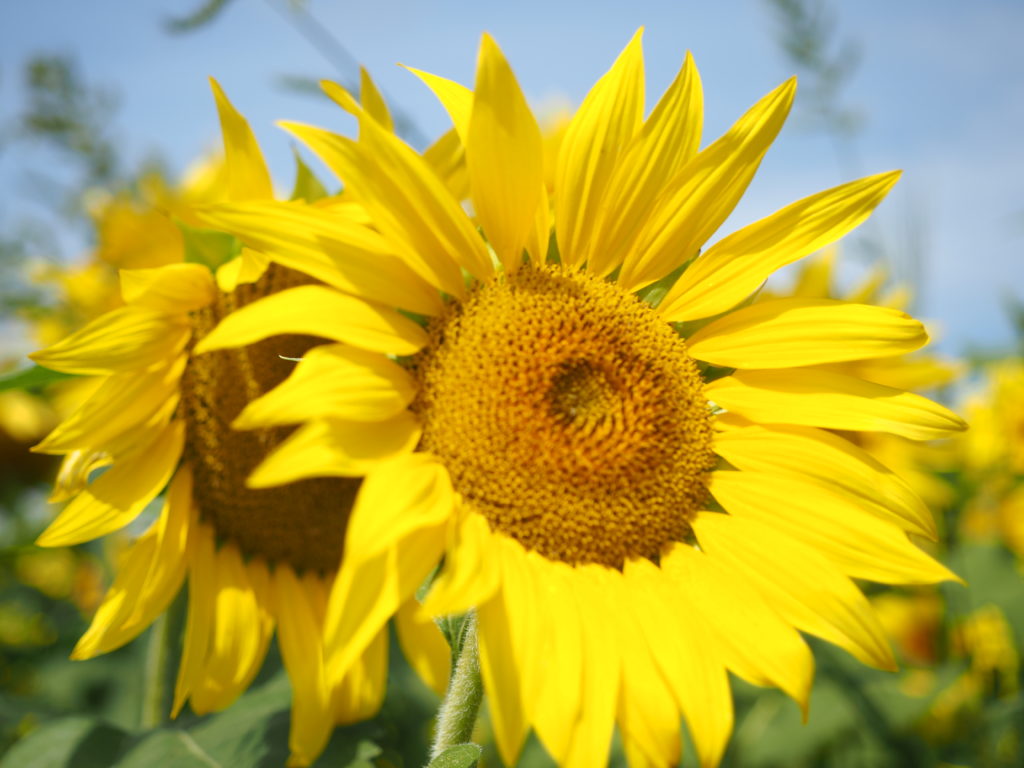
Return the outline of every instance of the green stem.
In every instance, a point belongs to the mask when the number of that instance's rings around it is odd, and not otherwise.
[[[144,674],[140,726],[145,729],[153,729],[167,722],[171,709],[176,668],[179,655],[178,645],[182,632],[185,610],[185,597],[180,593],[164,614],[157,618],[150,629],[144,661]]]
[[[461,647],[446,693],[438,714],[436,736],[429,755],[432,760],[449,748],[456,745],[470,742],[482,699],[483,692],[480,672],[477,637],[477,620],[475,612],[466,617]]]

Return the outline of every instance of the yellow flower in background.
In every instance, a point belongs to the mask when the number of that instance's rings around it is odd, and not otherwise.
[[[905,354],[927,342],[923,326],[900,311],[829,299],[795,297],[736,308],[774,271],[831,243],[863,221],[896,181],[896,172],[869,177],[807,197],[700,250],[737,204],[789,111],[796,85],[790,80],[764,97],[722,137],[699,151],[703,109],[699,76],[690,57],[646,120],[640,33],[578,108],[562,138],[548,200],[542,134],[499,47],[483,37],[475,90],[417,71],[448,109],[465,152],[473,219],[428,164],[339,86],[325,83],[326,92],[360,121],[358,141],[302,124],[285,125],[328,165],[363,206],[392,255],[381,259],[311,206],[254,201],[209,206],[202,218],[254,248],[288,256],[298,268],[343,253],[350,284],[298,287],[250,304],[224,319],[193,351],[200,356],[282,334],[308,333],[337,342],[309,350],[283,385],[245,407],[235,426],[251,429],[302,424],[251,476],[250,485],[262,489],[311,477],[365,477],[348,522],[344,555],[325,616],[326,668],[335,676],[351,668],[443,556],[445,564],[426,597],[421,616],[477,611],[481,670],[497,745],[505,763],[513,764],[530,727],[561,766],[603,765],[616,721],[632,765],[668,765],[679,761],[679,717],[685,717],[703,766],[718,764],[733,726],[728,670],[753,683],[780,687],[806,709],[814,662],[799,630],[828,639],[867,664],[890,669],[894,663],[881,627],[853,577],[889,583],[930,583],[956,577],[910,542],[906,534],[935,535],[931,516],[909,486],[844,435],[887,431],[916,441],[943,437],[965,426],[953,413],[927,399],[825,366]],[[428,317],[426,331],[409,314]]]
[[[328,596],[341,558],[346,522],[358,479],[310,479],[263,491],[246,488],[245,478],[293,429],[279,427],[238,433],[230,426],[245,406],[284,380],[297,359],[323,340],[304,335],[282,336],[231,351],[196,356],[193,348],[223,318],[261,298],[300,286],[313,287],[314,279],[247,249],[212,272],[206,264],[184,263],[180,246],[176,263],[120,272],[124,303],[32,358],[50,369],[102,378],[94,394],[35,449],[66,456],[62,483],[72,500],[38,539],[41,546],[62,547],[88,541],[128,526],[167,488],[160,515],[122,557],[114,581],[72,657],[83,660],[119,647],[146,629],[188,581],[188,615],[173,708],[176,715],[188,699],[197,714],[224,709],[250,684],[261,666],[274,630],[293,689],[290,765],[308,765],[322,751],[334,725],[367,718],[378,710],[384,693],[388,634],[381,628],[342,675],[325,675],[322,626]],[[250,127],[213,83],[226,147],[227,184],[223,194],[228,200],[272,199],[271,181]],[[367,248],[383,249],[383,240],[342,213],[327,212],[336,227],[363,237]],[[330,282],[345,279],[328,258],[310,271]],[[92,469],[110,467],[86,484]],[[411,619],[404,626],[414,631],[423,624]],[[443,646],[441,635],[430,625],[436,644]]]
[[[961,526],[965,535],[975,539],[999,538],[1020,558],[1024,558],[1024,364],[1017,360],[1005,360],[985,367],[981,387],[966,398],[964,409],[972,420],[972,430],[955,443],[957,463],[969,488],[969,497],[964,507]]]

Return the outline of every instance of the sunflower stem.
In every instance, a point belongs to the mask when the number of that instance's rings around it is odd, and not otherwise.
[[[436,734],[430,753],[431,760],[453,746],[470,742],[483,695],[478,652],[477,631],[477,618],[474,611],[467,615],[463,629],[461,647],[449,681],[448,688],[438,713]]]
[[[179,655],[177,647],[184,623],[185,603],[180,593],[164,614],[157,618],[150,630],[144,661],[143,687],[140,726],[145,729],[153,729],[167,722],[171,710],[175,671]]]

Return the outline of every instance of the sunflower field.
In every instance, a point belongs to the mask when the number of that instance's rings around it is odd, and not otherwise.
[[[962,8],[916,0],[896,9],[805,0],[751,0],[709,8],[664,3],[497,6],[390,2],[373,8],[304,0],[100,1],[0,11],[0,85],[12,109],[0,116],[0,452],[0,768],[513,768],[1007,767],[1024,766],[1024,310],[1021,8],[996,0]]]

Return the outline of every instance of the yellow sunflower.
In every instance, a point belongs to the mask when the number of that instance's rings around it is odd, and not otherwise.
[[[64,482],[73,498],[38,539],[43,547],[69,546],[127,527],[166,487],[167,491],[159,516],[123,557],[115,579],[72,657],[83,660],[116,648],[138,635],[160,615],[188,580],[189,599],[183,650],[174,696],[174,716],[188,699],[197,714],[224,709],[248,686],[260,668],[274,630],[293,689],[290,765],[309,765],[323,749],[333,725],[363,719],[377,712],[384,692],[388,635],[382,627],[341,675],[325,672],[321,630],[328,597],[341,558],[346,519],[360,481],[353,479],[310,479],[267,490],[249,490],[243,480],[293,429],[283,427],[237,433],[230,426],[246,405],[284,380],[298,358],[324,339],[300,335],[283,336],[227,352],[196,356],[193,347],[224,317],[258,299],[302,285],[312,287],[314,279],[246,249],[213,272],[206,264],[186,263],[179,247],[178,263],[120,272],[124,304],[32,357],[42,366],[69,373],[103,377],[96,392],[35,449],[65,456]],[[214,83],[227,154],[229,200],[272,199],[271,181],[251,129]],[[333,209],[323,209],[336,229],[360,238],[367,253],[384,250],[382,238]],[[345,284],[346,274],[325,257],[308,271],[331,284]],[[414,630],[426,624],[412,618],[404,624]],[[86,482],[92,470],[105,466],[107,471]]]
[[[807,197],[700,250],[736,205],[789,111],[796,85],[789,80],[762,99],[719,139],[699,151],[703,94],[690,56],[646,120],[640,32],[574,114],[561,141],[550,199],[544,184],[543,137],[507,62],[489,36],[481,44],[475,89],[417,71],[449,111],[466,154],[472,218],[426,162],[337,85],[325,90],[359,121],[358,141],[299,123],[285,125],[336,172],[396,256],[366,273],[358,296],[307,285],[256,302],[229,316],[197,345],[195,353],[210,353],[283,333],[310,333],[339,342],[312,350],[279,388],[247,405],[237,424],[248,429],[303,423],[253,474],[249,485],[261,488],[318,476],[365,477],[348,523],[344,555],[324,619],[328,669],[337,675],[350,668],[443,557],[420,614],[445,615],[476,609],[482,677],[499,754],[512,765],[531,727],[560,766],[603,765],[616,722],[632,765],[671,765],[679,759],[679,718],[685,718],[703,765],[718,764],[733,725],[727,671],[754,683],[780,687],[806,709],[814,662],[800,631],[827,639],[876,668],[894,666],[882,629],[852,578],[898,583],[928,583],[957,577],[912,544],[906,533],[931,533],[929,514],[890,471],[837,432],[886,431],[917,440],[944,436],[965,426],[952,412],[922,397],[821,367],[829,363],[902,354],[926,343],[924,327],[902,312],[835,300],[793,298],[741,306],[773,271],[832,242],[863,221],[896,181],[898,173],[874,175]],[[312,260],[324,253],[314,233],[331,229],[321,212],[307,206],[258,202],[209,206],[204,219],[253,246]]]

